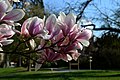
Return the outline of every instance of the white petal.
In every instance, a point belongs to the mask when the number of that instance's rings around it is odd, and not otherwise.
[[[88,47],[90,43],[89,42],[88,40],[80,39],[80,41],[83,45],[84,46]]]
[[[80,42],[79,44],[78,42],[77,47],[78,49],[82,50],[83,48],[83,47]]]
[[[72,58],[68,53],[67,56],[68,61],[71,61],[72,59]]]
[[[31,48],[34,49],[35,49],[36,45],[35,41],[32,39],[30,41]]]
[[[64,12],[60,12],[59,16],[58,17],[58,21],[60,22],[64,22],[66,16]]]
[[[42,38],[46,40],[50,39],[51,35],[46,35],[48,34],[44,35],[41,35]]]
[[[15,2],[20,2],[20,0],[12,0]]]
[[[67,15],[65,19],[65,23],[68,25],[74,26],[74,25],[76,22],[76,16],[73,14],[71,13]]]
[[[15,26],[21,26],[21,24],[19,23],[15,23]]]
[[[8,40],[1,40],[0,42],[2,45],[6,45],[10,44],[15,40],[10,39]]]

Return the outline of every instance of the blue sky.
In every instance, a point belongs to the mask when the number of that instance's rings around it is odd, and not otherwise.
[[[116,1],[120,1],[120,0],[93,0],[92,4],[93,3],[95,3],[96,6],[103,12],[108,15],[111,15],[112,12],[110,11],[117,8],[115,3],[113,2]],[[48,5],[51,10],[54,9],[52,10],[57,10],[57,11],[65,7],[66,6],[66,2],[72,4],[77,3],[75,2],[85,1],[87,0],[44,0],[45,9],[46,8],[48,8]],[[91,17],[96,17],[100,16],[96,10],[96,8],[90,5],[90,6],[86,8],[85,12],[87,17],[89,18],[87,19],[91,19]],[[103,32],[98,31],[94,31],[94,33],[97,37],[101,36],[101,33]],[[93,21],[94,24],[98,27],[99,27],[99,25],[103,24],[101,22]]]

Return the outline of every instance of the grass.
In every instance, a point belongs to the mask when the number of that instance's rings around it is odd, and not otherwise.
[[[43,70],[35,72],[35,71],[28,72],[24,70],[26,69],[22,68],[5,68],[7,69],[0,68],[0,80],[120,80],[120,71],[104,70],[94,70],[88,71],[90,70],[76,70],[72,71],[74,70],[64,72],[60,71],[57,71]]]

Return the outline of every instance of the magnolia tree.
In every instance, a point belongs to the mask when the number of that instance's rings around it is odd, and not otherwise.
[[[47,18],[44,17],[43,19],[36,16],[29,18],[22,23],[24,24],[21,24],[21,31],[15,29],[15,26],[20,25],[19,23],[15,23],[20,20],[24,17],[25,14],[23,10],[21,9],[13,9],[13,8],[9,2],[8,0],[0,0],[0,46],[1,46],[0,50],[1,54],[3,54],[16,53],[16,54],[24,56],[40,64],[42,64],[47,61],[50,62],[54,62],[61,59],[67,62],[73,59],[76,60],[77,60],[80,55],[80,54],[78,51],[78,49],[82,50],[85,45],[86,48],[89,44],[89,40],[92,36],[92,32],[90,29],[83,27],[81,27],[81,25],[92,24],[89,22],[84,21],[86,20],[82,20],[76,21],[76,15],[75,15],[71,13],[67,15],[65,13],[61,12],[60,12],[59,16],[57,16],[54,14],[52,14]],[[8,45],[14,42],[13,35],[16,35],[14,34],[19,34],[19,36],[18,36],[21,42],[20,41],[17,45],[16,43],[16,48],[12,51],[3,51],[2,48],[4,45]],[[38,59],[36,60],[30,57],[30,53],[31,55],[32,53],[36,54],[38,57]],[[24,43],[26,46],[27,47],[19,51],[19,46]],[[27,54],[29,55],[26,55]]]

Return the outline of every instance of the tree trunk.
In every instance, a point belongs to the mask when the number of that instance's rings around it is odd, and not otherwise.
[[[27,60],[28,67],[27,71],[31,71],[31,61],[28,57]],[[30,58],[30,53],[29,56]]]
[[[21,55],[19,55],[19,62],[18,60],[19,64],[19,67],[21,67],[21,63],[22,59]]]
[[[10,67],[9,55],[7,54],[4,55],[3,68],[7,68]]]

